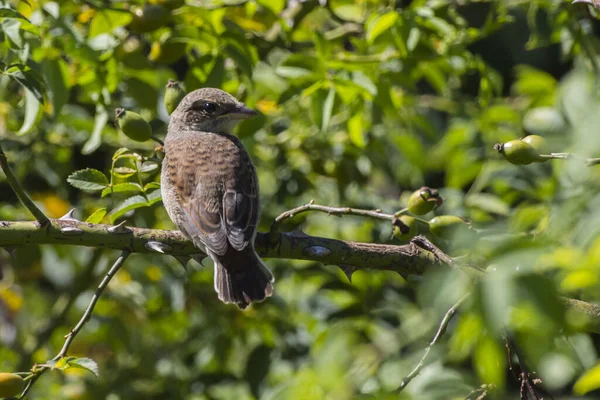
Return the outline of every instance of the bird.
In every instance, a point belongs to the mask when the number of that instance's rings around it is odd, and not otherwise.
[[[214,263],[214,288],[222,302],[235,304],[243,310],[251,303],[272,296],[274,277],[255,251],[254,242],[260,215],[259,189],[256,170],[248,153],[239,139],[231,133],[236,124],[242,120],[256,116],[256,112],[225,91],[215,88],[201,88],[191,92],[183,98],[171,115],[164,143],[164,156],[161,172],[161,192],[164,205],[169,217],[183,234],[193,242],[194,246],[210,257]]]

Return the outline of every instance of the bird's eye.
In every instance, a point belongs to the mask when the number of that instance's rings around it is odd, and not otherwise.
[[[202,104],[202,108],[205,112],[209,113],[213,113],[217,110],[217,106],[213,103],[207,102]]]

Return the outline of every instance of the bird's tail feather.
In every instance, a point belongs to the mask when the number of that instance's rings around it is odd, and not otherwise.
[[[215,277],[214,281],[215,289],[218,294],[218,298],[225,303],[234,303],[243,310],[249,304],[254,301],[261,301],[273,294],[273,276],[251,246],[249,246],[241,251],[229,250],[223,257],[213,257],[215,264]]]

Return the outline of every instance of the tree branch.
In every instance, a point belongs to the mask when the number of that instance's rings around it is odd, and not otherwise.
[[[403,379],[397,391],[400,392],[417,376],[423,367],[426,360],[432,348],[438,341],[445,332],[449,323],[462,303],[469,297],[470,293],[467,293],[460,298],[445,314],[434,337],[427,347],[421,359],[411,372]]]
[[[21,202],[31,213],[38,222],[43,226],[49,222],[49,218],[37,207],[22,187],[14,175],[8,164],[7,158],[0,143],[0,167],[4,173],[8,182]]]
[[[72,219],[53,219],[44,229],[34,222],[20,222],[0,221],[0,246],[9,247],[18,247],[26,245],[57,244],[86,246],[121,250],[126,249],[132,253],[147,253],[158,252],[179,257],[205,256],[188,240],[178,231],[161,230],[86,223]],[[359,268],[363,268],[395,271],[405,276],[413,274],[421,275],[432,264],[445,264],[430,252],[415,244],[397,245],[362,243],[310,236],[293,232],[291,233],[277,233],[274,245],[268,233],[258,233],[256,240],[256,248],[260,256],[267,258],[278,258],[317,261],[329,265],[351,265]]]

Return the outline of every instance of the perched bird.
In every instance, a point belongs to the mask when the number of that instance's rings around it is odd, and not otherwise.
[[[255,252],[254,243],[260,210],[257,175],[249,155],[238,138],[230,133],[239,120],[254,117],[257,113],[222,90],[213,88],[202,88],[187,94],[172,113],[164,145],[165,155],[162,166],[161,187],[163,202],[171,219],[196,247],[211,257],[214,262],[214,286],[220,300],[226,303],[234,303],[243,309],[251,302],[263,300],[273,294],[273,276]]]

